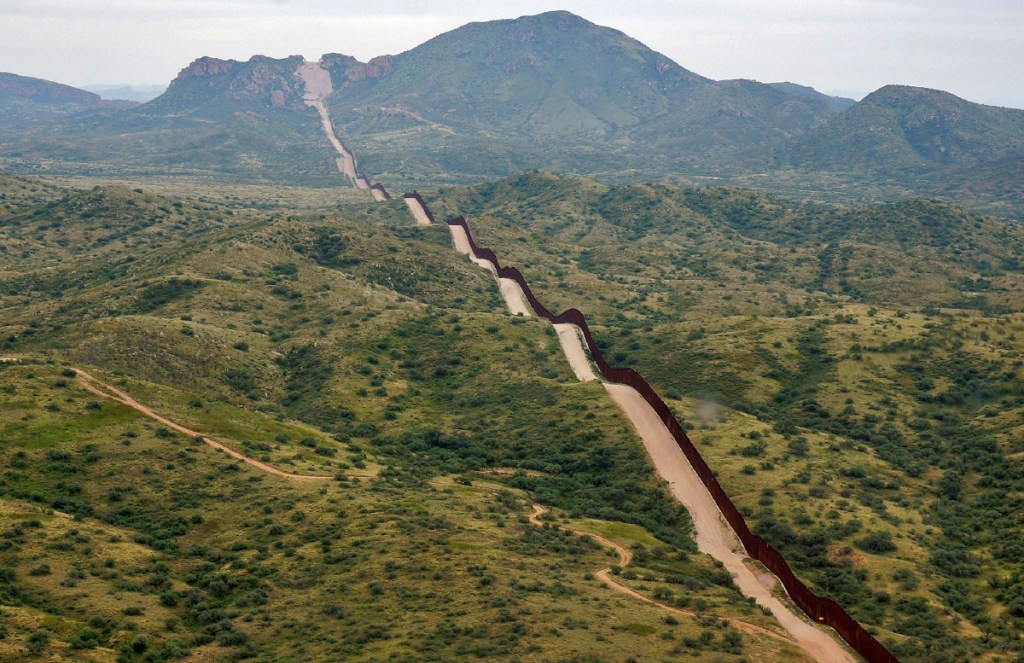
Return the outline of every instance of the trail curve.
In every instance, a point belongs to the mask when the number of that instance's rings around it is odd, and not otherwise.
[[[643,595],[629,587],[621,584],[614,579],[611,566],[595,571],[594,576],[604,584],[614,590],[642,602],[655,606],[672,613],[693,617],[697,616],[696,612],[667,604]],[[565,528],[577,535],[589,537],[601,545],[614,551],[618,557],[618,567],[625,568],[632,562],[633,556],[631,551],[620,544],[593,532],[571,528]],[[790,644],[797,644],[793,639],[756,624],[735,618],[720,618],[734,627],[750,634],[769,637]],[[528,517],[531,524],[538,526],[545,526],[540,519],[547,510],[539,504],[533,504],[533,511]]]
[[[290,473],[280,470],[268,464],[243,454],[227,446],[213,438],[201,434],[160,415],[147,406],[139,402],[123,391],[94,377],[81,369],[73,368],[83,387],[92,393],[109,400],[113,400],[136,410],[148,417],[178,431],[196,439],[200,439],[211,447],[218,449],[233,457],[272,475],[295,480],[306,481],[320,481],[333,479],[333,476],[311,475],[302,475]]]

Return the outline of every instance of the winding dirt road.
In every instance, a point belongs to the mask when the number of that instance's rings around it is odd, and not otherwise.
[[[212,438],[185,427],[158,414],[148,407],[140,403],[124,392],[109,384],[99,380],[81,369],[73,368],[83,387],[92,393],[107,399],[115,401],[132,408],[149,417],[165,425],[191,437],[200,439],[210,446],[223,451],[230,456],[242,461],[270,474],[290,479],[305,481],[316,481],[331,480],[333,476],[301,475],[285,472],[265,463],[245,455]]]
[[[404,199],[418,225],[431,225],[431,221],[429,216],[420,201],[415,198],[405,197]]]
[[[499,284],[499,290],[510,312],[514,315],[519,315],[531,318],[532,310],[528,304],[524,293],[520,285],[512,279],[498,277],[496,267],[491,261],[479,258],[474,255],[465,230],[462,226],[448,225],[455,247],[458,252],[468,256],[473,263],[490,271]],[[422,206],[416,200],[407,198],[407,202],[416,215],[416,209],[422,210]],[[429,219],[423,211],[423,215],[426,220],[425,224],[429,225]],[[418,215],[416,222],[420,223]]]
[[[643,595],[631,588],[617,582],[612,576],[612,567],[605,567],[595,572],[595,577],[612,589],[639,601],[656,606],[669,612],[692,617],[696,616],[696,612],[669,605]],[[576,535],[589,537],[601,545],[614,551],[618,557],[618,566],[624,568],[632,562],[632,552],[623,546],[603,536],[589,531],[567,528]],[[753,623],[733,618],[721,618],[737,629],[753,635],[765,636],[791,644],[796,644],[792,639]],[[545,526],[540,517],[548,510],[538,504],[533,504],[533,511],[529,516],[529,522],[537,526]]]

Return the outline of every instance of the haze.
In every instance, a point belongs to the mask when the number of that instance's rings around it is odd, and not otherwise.
[[[695,0],[682,3],[635,0],[631,2],[533,1],[479,3],[460,0],[413,3],[384,0],[367,5],[311,0],[1,0],[0,21],[5,27],[4,46],[0,53],[0,69],[79,86],[102,83],[166,83],[194,58],[204,55],[243,60],[256,53],[278,57],[297,53],[313,59],[326,52],[339,52],[363,58],[404,51],[440,33],[467,23],[566,8],[592,21],[622,30],[695,72],[717,79],[751,78],[767,82],[787,80],[813,86],[825,92],[857,98],[885,84],[897,83],[942,89],[977,102],[1024,107],[1024,5],[1014,0],[979,0],[969,3],[946,0]]]

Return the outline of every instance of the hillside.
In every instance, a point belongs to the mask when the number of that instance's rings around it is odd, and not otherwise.
[[[750,81],[713,81],[689,71],[617,30],[596,25],[568,12],[551,12],[517,19],[470,24],[432,39],[407,52],[386,59],[386,67],[347,86],[331,100],[332,116],[375,171],[406,181],[442,177],[461,181],[476,179],[475,173],[503,175],[540,164],[548,168],[613,175],[629,168],[651,173],[658,161],[690,165],[715,154],[767,143],[807,129],[836,111],[828,101]]]
[[[23,162],[52,159],[70,169],[88,174],[166,174],[215,175],[224,179],[249,181],[293,179],[322,184],[338,182],[332,173],[331,148],[320,131],[315,112],[303,105],[301,84],[293,75],[302,60],[298,56],[278,60],[256,55],[246,62],[202,57],[183,69],[163,94],[149,102],[121,112],[77,119],[41,128],[34,133],[11,142],[8,148]]]
[[[891,85],[877,90],[822,126],[792,141],[777,152],[780,164],[816,170],[851,170],[866,169],[881,173],[893,173],[901,169],[915,170],[923,167],[964,166],[994,161],[1024,154],[1024,111],[974,104],[942,91]]]
[[[688,168],[709,158],[777,141],[814,126],[838,110],[826,97],[747,81],[716,82],[689,71],[615,29],[598,26],[568,12],[551,12],[512,20],[470,24],[430,40],[403,54],[375,58],[365,64],[342,54],[326,54],[321,62],[331,75],[335,93],[329,101],[335,124],[368,161],[366,166],[390,181],[467,181],[506,175],[540,164],[552,168],[620,177],[623,171],[662,174],[668,164]],[[49,159],[51,168],[91,173],[199,173],[227,178],[327,183],[331,153],[317,142],[316,115],[303,106],[295,74],[300,58],[275,59],[255,56],[246,63],[203,56],[185,68],[162,95],[130,112],[45,129],[2,146],[2,154],[19,158],[15,166],[31,168],[36,160]]]
[[[43,126],[47,126],[74,118],[106,110],[128,108],[135,104],[128,102],[110,102],[102,100],[98,94],[50,81],[0,71],[0,118],[0,141]]]
[[[811,87],[789,82],[778,82],[768,84],[773,87],[795,95],[808,97],[823,100],[840,110],[844,110],[857,103],[854,99],[823,94]]]
[[[305,215],[250,212],[114,186],[76,191],[3,178],[7,216],[0,220],[0,354],[23,361],[0,364],[0,434],[5,470],[0,477],[4,623],[1,656],[45,656],[56,660],[279,659],[300,655],[313,659],[377,660],[393,656],[409,660],[626,658],[638,652],[737,663],[747,657],[804,660],[768,617],[742,599],[715,563],[694,551],[687,514],[663,493],[633,433],[598,385],[577,383],[549,326],[505,313],[489,275],[453,252],[444,227],[416,228],[400,201]],[[173,420],[273,467],[315,478],[298,482],[266,474],[91,390],[71,368],[81,368]],[[569,530],[599,533],[633,550],[634,560],[619,582],[678,607],[675,614],[609,590],[593,573],[615,561],[594,539]],[[529,523],[532,500],[551,510],[545,527]]]
[[[845,200],[934,196],[990,213],[1019,218],[1024,208],[1020,165],[1024,160],[1024,111],[972,103],[942,91],[892,85],[883,87],[820,126],[760,153],[748,166],[762,169],[758,178],[737,177],[738,185],[754,184],[783,193],[814,191],[816,196],[826,196],[829,187]]]
[[[561,10],[514,19],[467,24],[398,55],[383,55],[364,62],[337,52],[321,58],[334,90],[326,102],[340,138],[360,156],[360,167],[381,180],[421,188],[494,180],[533,168],[585,175],[610,183],[663,180],[684,185],[715,183],[769,191],[807,201],[860,205],[928,196],[988,214],[1018,219],[1024,211],[1020,163],[1024,161],[1024,111],[982,106],[939,91],[889,84],[858,102],[826,95],[793,82],[765,84],[745,79],[715,81],[688,70],[623,33]],[[69,174],[88,177],[185,177],[239,183],[335,186],[332,147],[322,138],[316,112],[302,104],[298,56],[279,59],[256,56],[245,62],[205,56],[187,66],[162,95],[141,106],[118,113],[105,104],[81,111],[78,104],[42,104],[19,96],[1,102],[0,163],[8,172]]]
[[[812,207],[744,190],[641,185],[609,187],[590,181],[535,172],[484,186],[446,189],[430,201],[435,212],[468,214],[480,245],[500,247],[503,261],[520,267],[537,295],[554,311],[575,305],[585,312],[605,356],[616,365],[636,367],[671,404],[723,484],[757,531],[780,549],[816,589],[836,599],[905,661],[998,660],[1003,647],[1018,648],[1021,559],[1013,542],[1021,528],[1018,494],[1024,480],[1019,444],[1024,418],[1024,376],[1021,372],[1024,232],[1019,224],[980,217],[935,201],[913,201],[855,209]]]

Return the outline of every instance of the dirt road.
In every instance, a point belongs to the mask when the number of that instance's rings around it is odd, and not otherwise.
[[[457,252],[468,256],[473,263],[490,271],[497,279],[497,271],[494,264],[489,260],[478,258],[473,254],[465,229],[461,226],[455,225],[449,225],[448,227],[452,236],[454,245]]]
[[[754,598],[757,603],[771,612],[780,623],[793,637],[795,642],[817,660],[830,663],[856,663],[856,659],[831,635],[806,621],[771,593],[777,583],[775,577],[766,573],[755,573],[737,537],[725,521],[712,497],[657,414],[636,390],[624,385],[605,383],[605,387],[611,397],[633,423],[659,475],[668,482],[673,496],[687,508],[695,525],[699,550],[719,560],[729,572],[743,595]]]
[[[297,69],[296,74],[303,82],[305,87],[305,91],[304,100],[308,101],[318,99],[323,100],[330,96],[333,92],[333,87],[329,72],[322,68],[319,61],[313,62],[306,61]]]
[[[158,414],[146,406],[140,403],[124,392],[109,384],[99,380],[83,370],[75,368],[74,370],[85,389],[97,395],[123,404],[171,428],[194,438],[198,438],[210,446],[223,451],[230,456],[242,461],[270,474],[286,478],[305,481],[313,480],[318,481],[331,480],[333,476],[301,475],[288,473],[236,451],[216,440],[185,427]]]
[[[594,381],[598,379],[584,350],[580,329],[571,323],[553,324],[564,354],[579,381],[583,382]]]
[[[531,316],[532,310],[527,303],[525,295],[520,285],[512,279],[498,277],[496,267],[491,261],[474,256],[464,227],[456,225],[448,225],[455,247],[458,252],[468,256],[474,264],[487,269],[494,275],[499,284],[499,289],[509,311],[514,315]],[[407,198],[406,200],[415,215],[423,208],[416,200]],[[416,220],[420,223],[418,215]],[[425,224],[429,224],[428,218]],[[424,211],[423,216],[427,218]]]
[[[520,285],[514,280],[507,278],[498,278],[499,286],[501,294],[510,312],[514,315],[520,315],[526,317],[531,317],[532,313],[531,309],[528,304],[524,293]]]
[[[327,98],[333,91],[329,73],[321,67],[319,62],[304,62],[296,71],[296,76],[303,81],[305,88],[304,100],[306,104],[316,109],[320,116],[324,132],[331,144],[340,155],[335,161],[339,171],[343,174],[356,186],[361,189],[370,190],[369,183],[357,171],[357,162],[352,152],[347,149],[337,136],[326,105],[323,100]]]
[[[431,223],[430,219],[422,205],[417,199],[405,197],[404,199],[418,225],[430,225]]]

